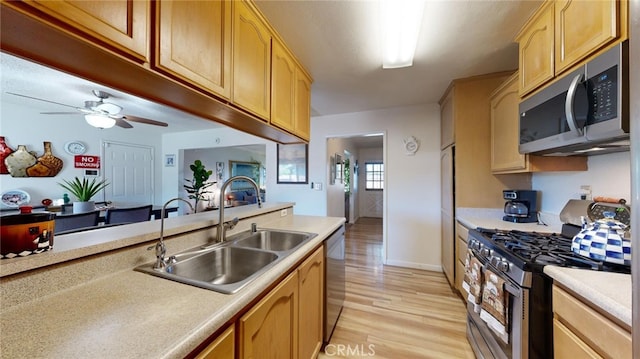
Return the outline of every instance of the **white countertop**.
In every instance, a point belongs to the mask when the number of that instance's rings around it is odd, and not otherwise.
[[[594,306],[609,314],[610,316],[631,327],[632,319],[632,286],[631,275],[582,269],[568,268],[553,266],[545,266],[544,273],[551,277],[555,282],[562,285],[580,295]],[[521,224],[502,221],[503,210],[491,208],[456,208],[456,220],[469,228],[483,227],[508,230],[515,229],[525,231],[547,232],[560,233],[562,223],[552,215],[546,214],[542,217],[547,226],[534,223],[527,223]]]
[[[462,224],[471,229],[478,227],[490,229],[512,230],[531,231],[551,233],[560,233],[562,228],[562,224],[557,216],[550,214],[541,213],[541,218],[545,224],[533,223],[515,223],[502,220],[504,213],[503,209],[489,208],[456,208],[456,219]]]
[[[261,228],[285,229],[317,233],[318,236],[260,276],[247,287],[234,294],[228,295],[175,282],[128,269],[4,310],[0,314],[0,329],[2,336],[0,351],[2,357],[13,358],[21,357],[80,358],[183,358],[218,329],[226,325],[242,309],[249,304],[278,278],[288,271],[344,222],[344,218],[303,216],[290,215],[280,219],[261,224]]]

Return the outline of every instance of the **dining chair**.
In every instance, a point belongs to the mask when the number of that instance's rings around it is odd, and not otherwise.
[[[75,214],[61,215],[56,216],[55,221],[54,234],[75,229],[97,226],[100,212],[98,211],[93,211],[91,212]]]
[[[107,209],[105,217],[105,224],[110,224],[131,223],[149,221],[151,217],[152,209],[152,205],[145,205],[145,206],[125,208],[111,208]]]

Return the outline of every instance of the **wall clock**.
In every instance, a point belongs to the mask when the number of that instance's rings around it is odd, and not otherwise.
[[[79,141],[70,141],[65,144],[64,148],[66,152],[72,155],[78,155],[83,154],[85,153],[87,149],[85,144]]]

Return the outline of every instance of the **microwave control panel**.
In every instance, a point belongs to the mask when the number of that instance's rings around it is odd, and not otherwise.
[[[618,101],[617,96],[617,77],[618,67],[614,66],[605,71],[594,76],[589,79],[588,84],[590,91],[592,95],[590,99],[592,102],[591,106],[593,123],[603,122],[615,118],[617,115],[617,105]]]

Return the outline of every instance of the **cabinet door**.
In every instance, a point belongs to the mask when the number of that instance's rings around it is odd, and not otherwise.
[[[324,257],[323,248],[319,248],[316,252],[303,263],[298,269],[299,293],[299,359],[305,359],[316,358],[321,349],[323,338],[323,325],[324,315],[323,311],[324,291]]]
[[[454,285],[455,258],[454,247],[454,229],[453,206],[453,149],[450,147],[441,152],[441,204],[441,255],[442,269],[450,284]]]
[[[156,67],[177,77],[192,83],[205,90],[229,99],[230,93],[231,47],[231,1],[159,1],[157,3],[159,35],[157,41]]]
[[[520,73],[519,88],[520,96],[522,97],[554,77],[554,23],[553,2],[546,2],[538,11],[526,25],[516,39],[519,44],[519,69]]]
[[[526,167],[526,156],[519,153],[519,118],[518,107],[520,99],[518,93],[518,73],[507,80],[493,95],[491,99],[491,167],[492,171],[501,171],[523,169]]]
[[[296,80],[296,65],[291,56],[281,43],[274,39],[272,42],[272,60],[271,107],[271,115],[270,122],[274,125],[290,132],[294,133],[295,104],[296,98],[295,94]]]
[[[311,103],[311,79],[298,67],[296,71],[296,87],[295,91],[296,95],[295,106],[295,134],[304,140],[310,140],[310,125]]]
[[[233,324],[231,327],[226,330],[217,338],[201,352],[196,356],[196,359],[234,359],[234,352],[235,340],[234,336],[235,332]]]
[[[619,36],[618,11],[619,2],[614,0],[596,1],[582,1],[560,0],[555,3],[555,50],[556,56],[555,73],[558,74],[615,39]]]
[[[88,35],[96,38],[142,61],[147,61],[149,50],[150,4],[149,0],[94,1],[73,1],[67,0],[61,1],[37,0],[28,2],[31,5]]]
[[[234,8],[233,15],[233,71],[232,100],[234,104],[268,121],[270,115],[271,85],[271,35],[266,25],[253,7],[248,1],[233,1]]]
[[[599,355],[591,348],[554,317],[553,322],[554,354],[554,359],[570,359],[577,358],[599,359],[603,358]]]
[[[294,271],[238,321],[240,341],[239,358],[265,358],[269,359],[292,358],[298,358],[298,280],[297,271]]]
[[[454,90],[452,87],[444,99],[441,103],[441,149],[443,149],[455,142],[454,129],[455,131],[454,114],[454,107],[453,96]]]

